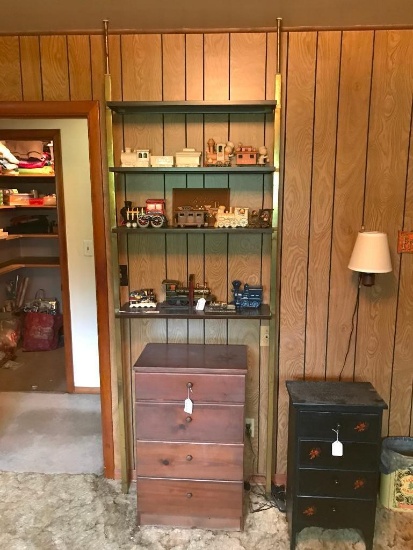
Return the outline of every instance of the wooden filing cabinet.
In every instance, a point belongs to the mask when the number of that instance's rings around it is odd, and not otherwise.
[[[135,413],[138,524],[235,529],[243,529],[243,469],[245,382],[247,369],[247,347],[242,345],[159,344],[147,344],[134,367],[136,406]],[[184,401],[189,396],[193,403],[192,415],[184,411]]]
[[[372,550],[379,476],[379,464],[381,441],[382,412],[387,406],[369,382],[348,382],[286,381],[290,401],[289,415],[287,490],[287,513],[291,550],[295,548],[297,533],[307,527],[314,526],[333,529],[344,528],[354,528],[362,532],[367,550]],[[338,438],[343,444],[343,456],[332,456],[332,444],[337,438],[334,430],[338,430]]]

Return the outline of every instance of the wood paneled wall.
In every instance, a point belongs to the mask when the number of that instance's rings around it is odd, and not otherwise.
[[[288,379],[370,380],[389,405],[382,435],[412,435],[413,333],[413,254],[397,255],[396,242],[398,229],[413,229],[413,154],[412,150],[413,30],[356,30],[282,33],[283,107],[283,140],[280,244],[279,333],[279,359],[277,369],[277,404],[275,424],[276,472],[286,471],[287,399],[284,382]],[[209,34],[157,34],[109,36],[113,100],[170,100],[273,99],[276,61],[276,33],[213,33]],[[97,99],[103,101],[104,56],[102,36],[93,35],[0,37],[0,101],[40,101]],[[124,350],[132,363],[146,341],[192,341],[248,343],[250,352],[247,415],[257,419],[258,435],[253,444],[257,456],[255,472],[265,472],[267,364],[258,344],[259,322],[217,321],[198,326],[197,322],[150,320],[130,323],[130,346]],[[135,117],[132,122],[119,119],[115,125],[115,144],[117,156],[124,145],[149,146],[157,154],[170,154],[186,145],[202,147],[209,136],[269,143],[270,132],[260,133],[263,121],[251,120],[251,124],[223,117],[202,119],[157,119],[159,133],[148,132],[145,117]],[[378,276],[375,287],[360,289],[360,303],[352,322],[357,293],[357,276],[346,267],[360,226],[388,232],[394,272]],[[166,244],[173,253],[166,273],[183,280],[189,271],[209,275],[220,271],[217,251],[224,252],[225,263],[229,249],[241,243],[220,242],[220,238],[207,243],[201,235],[189,241],[182,235]],[[241,261],[229,268],[247,278],[248,256],[253,255],[256,245],[249,243],[233,256]],[[137,246],[146,248],[148,258],[153,246],[134,236],[120,251],[124,256]],[[267,279],[269,270],[262,254],[252,270]],[[172,179],[152,184],[168,188],[189,183]],[[196,252],[204,247],[210,253],[205,265]],[[153,255],[161,274],[165,271],[165,259]],[[207,185],[229,185],[217,178]],[[190,265],[180,260],[190,250]],[[240,192],[250,197],[248,183]],[[118,193],[120,202],[125,196],[120,184]],[[227,290],[227,280],[220,285]]]

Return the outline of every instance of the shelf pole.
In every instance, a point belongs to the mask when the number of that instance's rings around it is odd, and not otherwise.
[[[271,485],[274,468],[275,441],[274,420],[277,399],[276,392],[276,375],[278,371],[277,359],[278,347],[278,308],[277,304],[279,271],[278,261],[279,235],[279,207],[280,185],[280,156],[281,134],[281,58],[281,26],[282,18],[277,18],[277,53],[276,70],[274,86],[274,97],[276,101],[276,106],[274,111],[273,130],[274,145],[273,150],[273,162],[274,166],[273,179],[273,207],[272,228],[273,226],[271,253],[270,288],[270,312],[271,316],[269,326],[270,333],[269,348],[268,383],[267,449],[266,464],[266,493],[271,494]]]
[[[129,480],[128,448],[126,436],[127,432],[124,378],[122,355],[121,321],[113,316],[114,330],[113,344],[111,354],[112,360],[116,366],[118,416],[118,428],[121,484],[122,490],[126,494],[129,490],[130,478]],[[113,125],[112,113],[106,103],[112,100],[112,94],[111,77],[109,63],[109,53],[108,20],[104,20],[105,77],[104,75],[105,109],[105,117],[107,162],[108,166],[114,166]],[[119,272],[117,264],[118,255],[117,238],[116,234],[111,233],[112,282],[113,294],[112,299],[114,304],[119,304]],[[111,227],[116,227],[116,203],[114,174],[108,170],[107,176],[108,180],[109,222]]]

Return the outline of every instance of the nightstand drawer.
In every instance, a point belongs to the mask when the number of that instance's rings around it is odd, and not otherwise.
[[[367,501],[361,500],[325,498],[297,497],[297,519],[301,525],[306,527],[311,526],[326,527],[330,529],[343,528],[350,527],[363,529],[367,525],[371,525],[375,518],[376,508],[376,499]]]
[[[369,443],[343,443],[343,456],[332,456],[331,447],[333,441],[305,440],[299,440],[299,466],[320,469],[342,469],[353,470],[378,471],[379,455],[379,448],[377,444]]]
[[[297,427],[298,435],[303,437],[307,436],[316,439],[331,438],[335,438],[335,432],[333,432],[339,425],[339,440],[345,441],[375,442],[380,437],[381,423],[381,417],[376,414],[370,414],[363,412],[357,413],[300,411],[298,415],[298,422]]]
[[[191,478],[217,480],[239,481],[243,480],[243,445],[230,445],[210,443],[173,443],[138,441],[136,445],[136,476],[180,478]]]
[[[191,372],[187,374],[153,373],[146,373],[136,372],[135,377],[135,394],[137,400],[174,401],[183,402],[188,396],[188,389],[187,384],[191,384],[190,398],[196,403],[204,402],[217,403],[244,403],[245,397],[245,377],[237,375],[220,375],[218,378],[216,374],[195,374]]]
[[[169,403],[154,403],[138,402],[136,406],[136,439],[155,441],[179,441],[229,443],[243,443],[244,435],[244,405],[194,404],[193,415],[185,413],[183,409],[183,404]]]
[[[298,473],[298,494],[302,496],[326,496],[359,499],[373,499],[377,496],[379,475],[375,472],[337,471],[325,470],[300,469]]]
[[[239,518],[242,512],[243,482],[218,482],[185,480],[137,478],[138,513],[180,516],[190,516],[223,518]]]

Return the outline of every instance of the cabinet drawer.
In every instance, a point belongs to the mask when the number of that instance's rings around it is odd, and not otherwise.
[[[298,485],[298,494],[302,495],[323,496],[368,499],[373,499],[377,495],[378,487],[378,473],[370,472],[341,471],[300,469],[298,474],[299,478]]]
[[[243,477],[243,445],[233,445],[193,443],[166,443],[160,442],[138,441],[136,445],[136,470],[137,476],[179,478],[193,478],[213,480],[241,481]]]
[[[137,478],[138,513],[180,516],[190,516],[223,518],[239,518],[242,514],[243,482],[223,482],[180,480],[170,480]]]
[[[332,442],[312,440],[299,440],[299,465],[318,469],[323,468],[372,471],[378,471],[379,453],[379,448],[377,444],[369,443],[352,443],[354,442],[343,443],[343,456],[332,456],[331,449]]]
[[[228,443],[243,443],[244,433],[244,405],[195,404],[192,416],[183,411],[183,403],[154,403],[138,402],[136,406],[136,439],[155,441],[182,441]]]
[[[375,521],[376,505],[376,499],[365,501],[361,500],[325,498],[298,497],[297,502],[297,518],[302,527],[307,526],[318,526],[333,529],[350,527],[364,529],[367,525],[371,525]]]
[[[300,411],[298,415],[298,421],[297,428],[299,436],[307,436],[315,439],[320,438],[335,439],[336,435],[333,431],[339,424],[339,440],[344,441],[376,442],[380,438],[381,422],[381,417],[377,414],[369,414],[364,412],[356,413],[314,412],[315,411]]]
[[[195,402],[243,403],[245,399],[245,376],[238,375],[194,374],[190,372],[186,374],[152,373],[143,373],[137,372],[135,375],[135,392],[137,400],[178,401],[183,403],[188,394],[188,389],[187,384],[191,384],[190,398]]]

